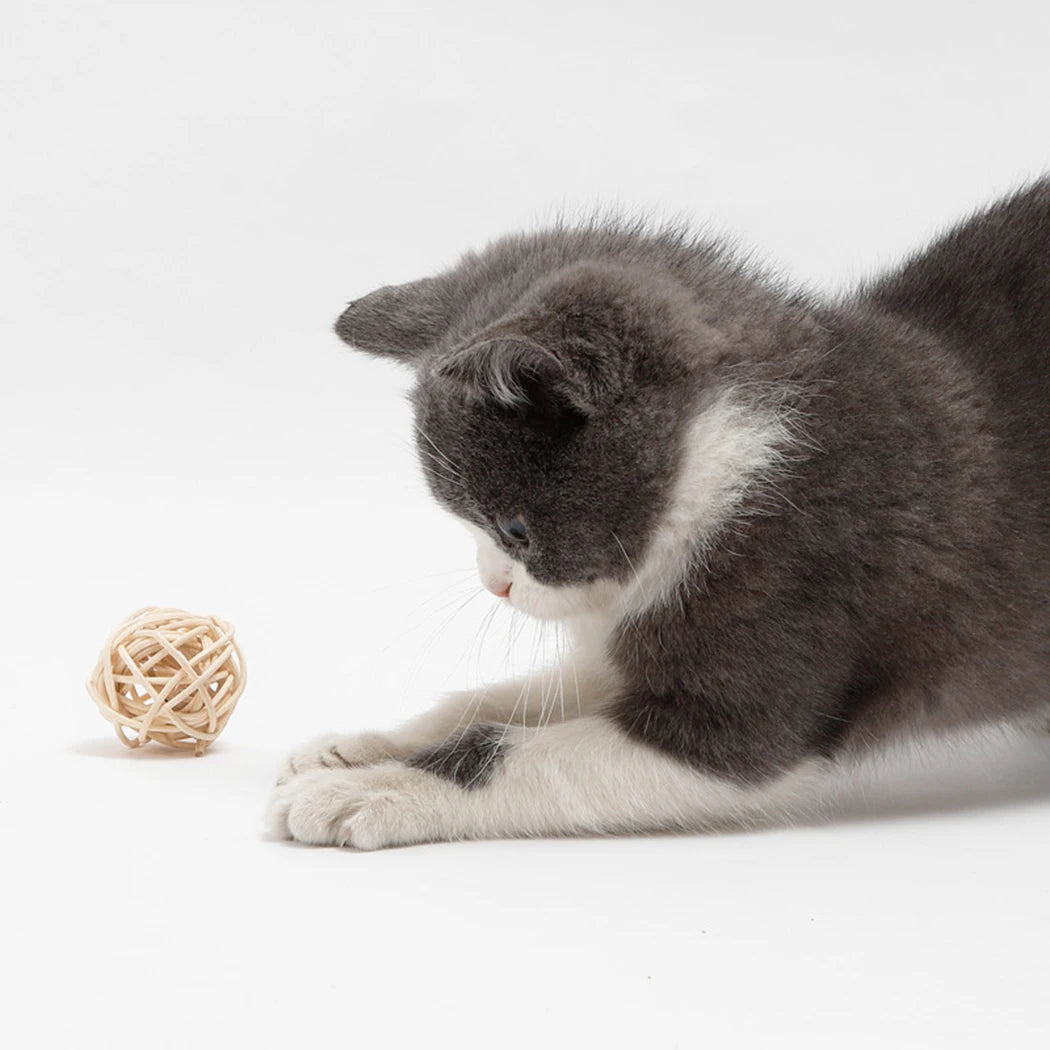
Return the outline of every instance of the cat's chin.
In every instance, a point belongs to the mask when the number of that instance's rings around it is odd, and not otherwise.
[[[617,608],[622,601],[622,587],[613,581],[600,580],[592,583],[576,585],[548,586],[535,581],[523,571],[514,573],[514,579],[507,600],[512,607],[536,619],[548,621],[563,621],[606,612]]]

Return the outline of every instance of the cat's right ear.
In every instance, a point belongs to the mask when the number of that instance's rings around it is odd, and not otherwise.
[[[448,307],[441,282],[434,278],[427,278],[406,284],[383,287],[349,304],[333,326],[336,334],[352,347],[377,355],[392,357],[408,364],[415,364],[420,355],[444,334],[448,326]]]

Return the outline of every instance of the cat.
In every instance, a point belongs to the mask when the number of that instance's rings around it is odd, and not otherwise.
[[[828,774],[904,736],[1042,717],[1050,700],[1050,178],[1044,178],[963,222],[896,270],[831,301],[796,292],[758,272],[723,246],[675,229],[605,221],[502,238],[436,276],[376,291],[348,305],[335,330],[351,346],[411,367],[418,452],[433,495],[475,534],[481,582],[500,600],[535,617],[564,621],[575,644],[559,671],[567,697],[556,713],[543,704],[543,676],[454,696],[392,733],[322,737],[293,753],[283,768],[268,813],[276,833],[307,843],[376,848],[438,840],[701,830],[788,818],[819,795]]]

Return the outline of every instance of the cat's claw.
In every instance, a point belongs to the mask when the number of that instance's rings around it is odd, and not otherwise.
[[[372,765],[396,757],[396,749],[388,738],[379,733],[370,733],[351,735],[328,733],[317,737],[298,748],[285,759],[277,779],[277,786],[283,785],[293,778],[315,769],[345,769]]]

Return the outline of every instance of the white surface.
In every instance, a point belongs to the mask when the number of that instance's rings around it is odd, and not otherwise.
[[[723,5],[719,4],[104,3],[8,5],[0,61],[3,126],[0,343],[2,658],[0,813],[4,844],[1,944],[7,972],[0,1035],[6,1046],[401,1046],[1044,1046],[1050,926],[1050,743],[999,744],[979,760],[963,749],[854,790],[824,822],[789,830],[705,838],[442,845],[365,855],[273,844],[261,835],[261,815],[280,754],[320,729],[381,727],[416,710],[440,690],[531,662],[556,645],[526,630],[509,660],[513,625],[496,616],[480,644],[491,599],[473,593],[471,541],[427,500],[410,453],[404,375],[343,351],[327,328],[345,300],[381,283],[417,277],[499,232],[599,204],[689,216],[733,231],[806,283],[839,286],[919,243],[928,232],[1046,168],[1047,7],[1037,4]],[[154,601],[230,617],[249,656],[250,685],[221,743],[204,759],[122,750],[82,689],[106,633],[129,611]]]

